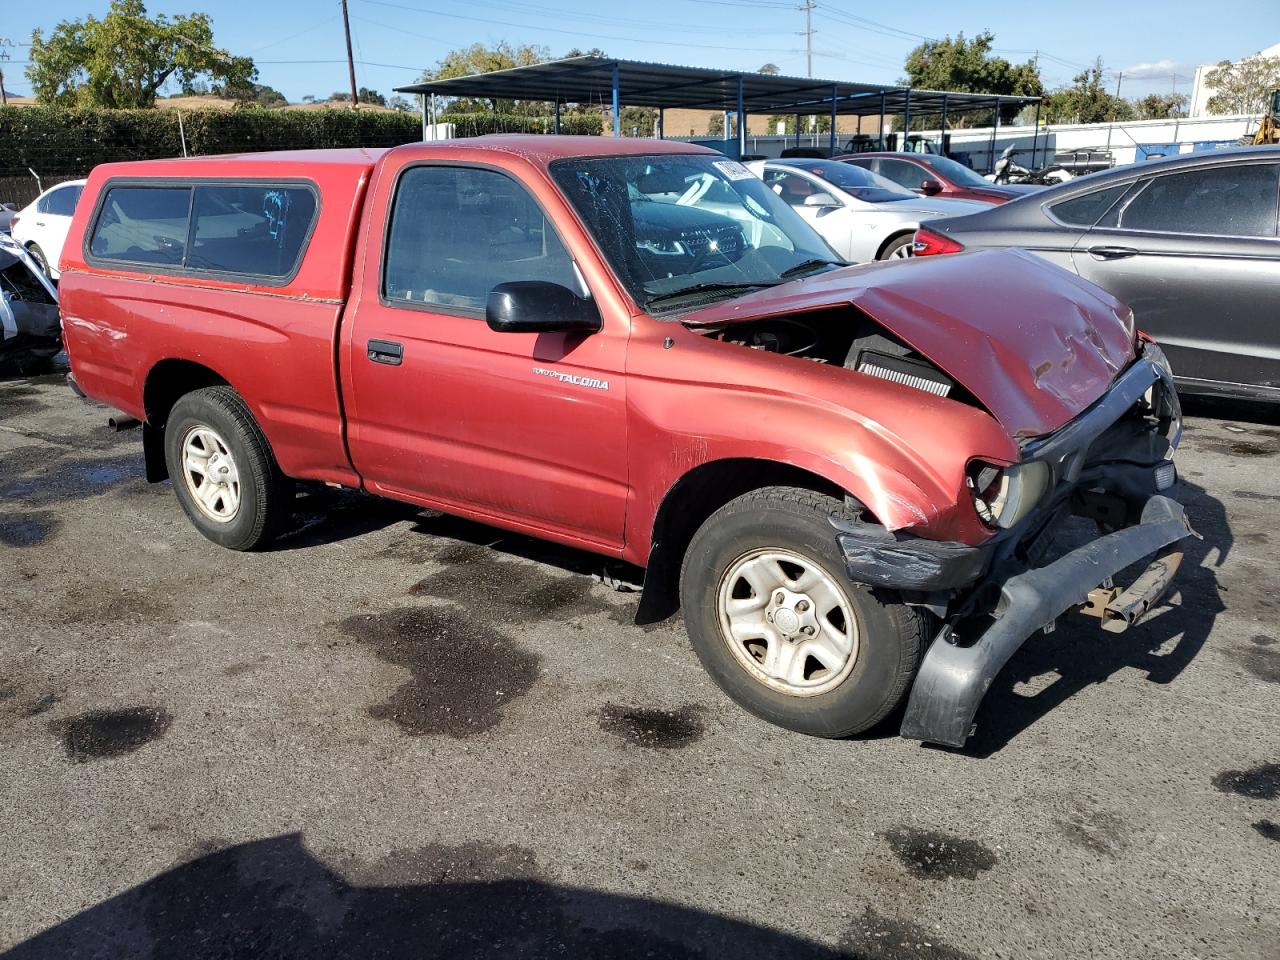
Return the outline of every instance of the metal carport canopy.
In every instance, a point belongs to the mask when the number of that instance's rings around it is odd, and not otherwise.
[[[850,115],[945,114],[992,108],[1009,103],[1037,103],[1039,98],[922,90],[903,87],[671,65],[593,56],[583,56],[467,76],[433,81],[395,88],[397,92],[424,95],[424,122],[427,96],[545,101],[559,104],[599,104],[614,108],[615,136],[619,131],[618,107],[629,106],[723,110],[739,114]],[[740,137],[745,133],[745,123],[739,123]]]

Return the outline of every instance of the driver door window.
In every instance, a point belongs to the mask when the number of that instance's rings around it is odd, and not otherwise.
[[[931,178],[929,174],[916,165],[906,161],[881,158],[879,164],[878,174],[907,189],[919,192],[923,181]]]
[[[484,169],[422,165],[405,171],[399,183],[392,210],[382,295],[388,300],[420,304],[448,311],[482,315],[489,292],[501,282],[536,280],[553,282],[585,295],[571,257],[538,204],[520,184],[504,174]]]

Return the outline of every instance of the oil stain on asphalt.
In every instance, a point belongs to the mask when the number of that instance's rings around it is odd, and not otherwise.
[[[500,724],[504,707],[530,690],[540,674],[540,657],[520,647],[500,631],[463,613],[438,607],[394,609],[383,613],[349,617],[337,625],[342,632],[370,648],[380,660],[408,671],[412,679],[402,684],[386,702],[367,709],[369,716],[394,723],[407,735],[445,734],[457,738],[478,734]]]
[[[861,960],[953,960],[976,960],[972,955],[943,943],[929,930],[910,922],[883,916],[868,907],[862,916],[849,926],[838,944],[844,955]]]
[[[1229,651],[1230,655],[1251,674],[1261,680],[1272,683],[1280,683],[1280,650],[1263,645],[1256,645]]]
[[[960,877],[975,880],[979,873],[990,869],[998,862],[995,853],[976,841],[954,837],[940,832],[909,829],[897,829],[883,834],[897,858],[917,877],[938,880]]]
[[[598,716],[600,729],[617,737],[632,745],[646,748],[667,749],[683,748],[701,739],[704,735],[704,725],[700,717],[701,707],[691,705],[675,710],[629,708],[607,703]]]
[[[39,545],[48,539],[59,525],[59,519],[50,512],[40,512],[0,517],[0,545],[8,547],[27,547]]]
[[[1260,765],[1246,770],[1229,770],[1219,773],[1212,781],[1215,788],[1224,793],[1234,793],[1247,798],[1271,800],[1280,798],[1280,764],[1273,763]]]
[[[120,756],[134,752],[147,744],[164,736],[172,722],[172,716],[162,708],[150,706],[139,706],[113,710],[94,710],[51,723],[51,729],[61,737],[68,756],[75,763]]]

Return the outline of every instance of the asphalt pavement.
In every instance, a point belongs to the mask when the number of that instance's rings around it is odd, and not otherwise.
[[[965,751],[931,748],[897,738],[891,725],[858,739],[829,743],[775,729],[739,711],[703,674],[677,620],[644,629],[632,625],[636,595],[615,589],[599,559],[394,503],[326,491],[301,498],[299,527],[270,552],[232,554],[199,537],[167,486],[144,482],[139,433],[108,433],[106,409],[78,400],[57,375],[0,384],[0,958],[753,957],[968,958],[1280,958],[1280,417],[1232,404],[1193,405],[1181,454],[1182,495],[1198,533],[1168,607],[1121,636],[1074,617],[1027,644],[993,686]]]

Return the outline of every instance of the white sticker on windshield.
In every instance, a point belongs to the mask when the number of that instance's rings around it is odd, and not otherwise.
[[[714,161],[713,165],[731,181],[754,178],[754,174],[749,169],[739,162],[730,160],[723,161]]]

